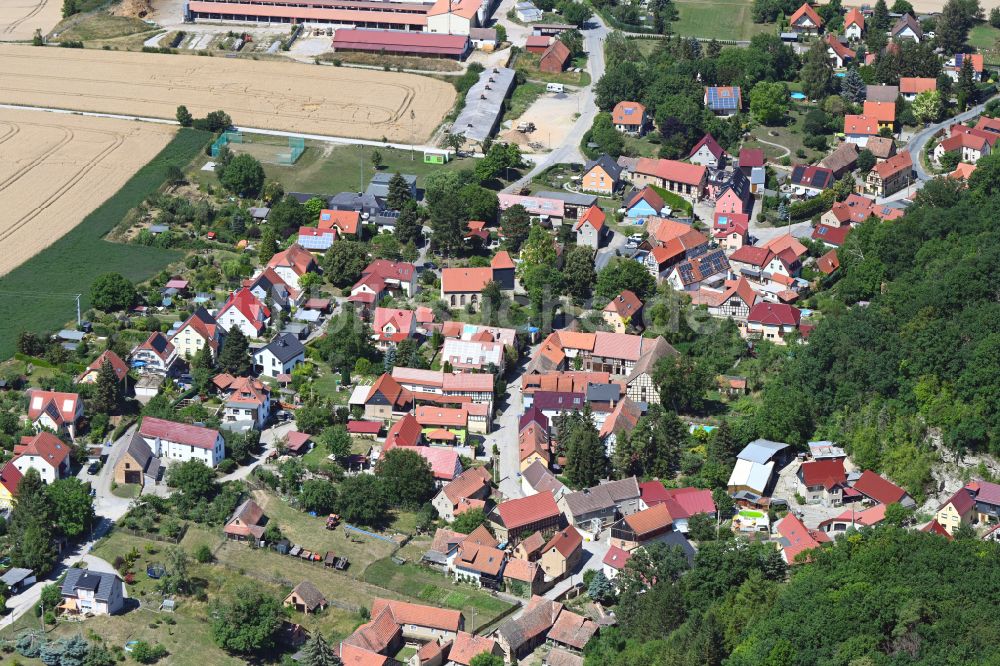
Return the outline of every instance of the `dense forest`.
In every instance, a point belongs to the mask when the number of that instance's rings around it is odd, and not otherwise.
[[[1000,154],[981,159],[967,189],[946,178],[927,183],[903,219],[887,223],[871,219],[853,232],[839,252],[842,268],[821,295],[823,316],[805,346],[792,346],[765,380],[762,401],[729,422],[739,442],[759,435],[801,446],[809,439],[828,438],[845,444],[857,464],[885,472],[917,494],[930,484],[934,440],[959,451],[999,453],[1000,391],[995,380],[1000,372],[1000,237],[994,214],[1000,207]],[[849,533],[815,554],[812,562],[795,566],[786,582],[783,562],[767,555],[774,548],[733,539],[702,543],[692,570],[669,566],[669,556],[659,552],[623,572],[618,609],[619,624],[589,645],[587,664],[844,665],[998,663],[995,648],[1000,629],[995,600],[1000,598],[1000,579],[996,574],[1000,545],[971,538],[947,542],[943,537],[887,526]]]
[[[1000,237],[994,215],[1000,204],[1000,155],[981,160],[967,190],[944,178],[927,184],[905,217],[889,224],[871,220],[852,233],[839,253],[842,264],[840,280],[832,287],[827,315],[810,337],[809,345],[793,354],[765,387],[763,403],[753,420],[758,435],[797,444],[821,435],[844,443],[859,464],[885,471],[914,491],[929,481],[931,455],[927,434],[939,434],[943,444],[957,450],[999,453],[1000,390],[994,380],[1000,373]]]
[[[1000,544],[971,539],[948,542],[944,537],[887,526],[849,533],[832,546],[813,552],[814,562],[796,566],[784,583],[784,567],[772,545],[747,543],[736,539],[705,544],[696,556],[694,569],[674,577],[669,555],[655,549],[634,568],[631,560],[625,569],[618,615],[621,625],[605,631],[587,647],[587,666],[719,666],[840,666],[997,664],[996,642],[1000,636],[1000,615],[996,614],[995,600],[1000,597],[1000,580],[995,573]],[[657,580],[650,588],[635,581]],[[644,577],[652,568],[655,578]]]

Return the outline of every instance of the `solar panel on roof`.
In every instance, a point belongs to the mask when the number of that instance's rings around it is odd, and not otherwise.
[[[706,91],[709,106],[714,109],[737,109],[737,100],[735,95],[732,90],[727,89],[721,90],[715,87],[708,87]]]

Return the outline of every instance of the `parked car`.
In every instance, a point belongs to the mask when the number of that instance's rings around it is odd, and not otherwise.
[[[94,475],[98,473],[101,468],[101,464],[97,461],[93,461],[87,468],[87,473],[90,475]]]

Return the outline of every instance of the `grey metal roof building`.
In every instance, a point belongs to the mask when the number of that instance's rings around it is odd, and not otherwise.
[[[515,76],[514,70],[507,68],[493,68],[482,71],[479,80],[468,90],[464,107],[452,127],[452,133],[462,133],[468,141],[481,143],[497,129],[503,112],[503,103],[513,87]]]
[[[597,195],[584,194],[563,190],[561,191],[541,191],[535,194],[537,197],[561,200],[566,204],[579,207],[588,207],[597,203]]]
[[[746,445],[736,457],[760,464],[765,464],[773,459],[775,455],[784,450],[790,447],[786,444],[763,439],[757,439]]]
[[[396,173],[380,172],[374,175],[370,181],[366,190],[365,194],[370,195],[384,199],[389,197],[389,184]],[[409,174],[400,174],[410,188],[410,196],[416,200],[417,194],[416,182],[417,176]]]

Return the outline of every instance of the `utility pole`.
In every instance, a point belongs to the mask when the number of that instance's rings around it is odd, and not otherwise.
[[[411,108],[410,112],[411,126],[411,162],[415,159],[414,155],[415,145],[414,147],[415,139],[415,112]]]
[[[75,298],[76,298],[76,306],[77,322],[79,328],[82,325],[81,310],[80,302],[81,294],[77,294]]]

